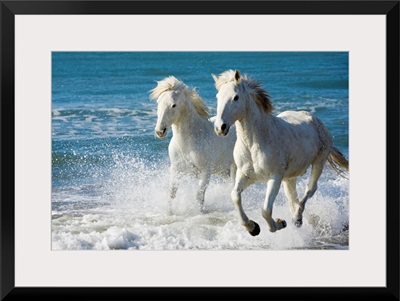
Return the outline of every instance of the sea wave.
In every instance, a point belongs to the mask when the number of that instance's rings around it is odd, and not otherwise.
[[[78,139],[90,139],[93,137],[121,137],[134,134],[140,136],[144,134],[152,133],[156,122],[156,109],[150,106],[138,109],[116,108],[96,108],[98,109],[89,108],[66,109],[58,108],[52,110],[52,134],[53,140],[58,141]]]

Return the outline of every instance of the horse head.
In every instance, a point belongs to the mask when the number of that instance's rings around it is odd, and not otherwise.
[[[183,83],[174,77],[170,76],[161,81],[157,82],[157,87],[152,90],[150,97],[157,100],[157,121],[155,129],[155,133],[158,138],[166,138],[169,128],[178,121],[182,113],[185,103],[185,93],[183,93],[186,87]]]
[[[218,135],[225,136],[228,132],[230,127],[238,120],[242,119],[248,109],[249,101],[256,104],[260,112],[267,115],[271,113],[273,109],[273,105],[267,92],[261,87],[260,83],[249,78],[245,75],[243,75],[237,70],[229,70],[222,73],[219,77],[212,75],[215,81],[215,86],[218,90],[217,97],[217,115],[214,123],[215,131]]]
[[[221,74],[219,77],[212,75],[214,79],[216,87],[218,91],[217,95],[217,113],[214,124],[214,128],[216,133],[221,136],[226,136],[228,133],[230,128],[236,121],[241,119],[245,111],[246,105],[246,97],[242,81],[243,78],[241,74],[238,70],[228,70]]]

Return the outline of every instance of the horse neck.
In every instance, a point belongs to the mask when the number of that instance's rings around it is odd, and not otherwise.
[[[236,122],[237,132],[237,136],[245,145],[250,146],[258,142],[267,138],[270,134],[276,127],[276,117],[269,113],[265,113],[252,99],[248,99],[244,116]]]
[[[191,103],[187,103],[182,109],[180,117],[172,126],[172,130],[174,135],[183,137],[186,140],[183,142],[189,142],[193,136],[193,134],[195,138],[197,132],[202,129],[206,127],[207,119],[199,115],[199,114]]]

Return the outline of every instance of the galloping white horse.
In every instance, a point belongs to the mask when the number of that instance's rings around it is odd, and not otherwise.
[[[156,87],[151,91],[150,98],[156,100],[158,105],[157,112],[158,117],[155,129],[155,133],[158,138],[166,138],[169,127],[172,127],[173,135],[168,147],[170,162],[170,181],[169,192],[170,198],[169,202],[171,211],[172,205],[172,199],[175,198],[180,178],[184,174],[189,174],[199,178],[199,185],[197,193],[197,199],[202,213],[204,209],[204,196],[211,174],[217,174],[224,178],[232,176],[234,180],[236,169],[233,158],[233,150],[236,138],[236,133],[232,132],[225,140],[215,135],[213,123],[208,118],[208,113],[206,104],[195,90],[190,88],[181,81],[172,76],[169,76],[158,82]]]
[[[237,168],[235,183],[231,196],[241,222],[252,236],[258,235],[260,231],[259,225],[247,217],[242,207],[241,200],[241,192],[254,182],[263,182],[267,185],[265,201],[262,208],[262,215],[267,222],[271,233],[286,227],[286,222],[280,219],[272,220],[273,204],[282,183],[289,202],[292,218],[296,226],[300,227],[302,223],[302,216],[307,200],[312,197],[317,188],[317,182],[327,161],[340,176],[348,170],[348,161],[333,144],[332,139],[327,129],[319,119],[305,111],[286,111],[276,116],[271,115],[273,106],[266,91],[262,89],[259,83],[241,75],[239,71],[227,70],[218,77],[212,74],[217,90],[217,115],[215,121],[215,130],[218,135],[225,136],[232,125],[236,123],[237,139],[234,149],[234,158]],[[304,174],[311,164],[311,175],[304,196],[298,201],[296,187],[296,178]]]

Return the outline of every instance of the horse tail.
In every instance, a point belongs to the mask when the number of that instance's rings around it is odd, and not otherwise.
[[[330,165],[333,169],[335,171],[342,177],[347,179],[347,175],[349,170],[349,163],[347,159],[345,157],[336,147],[332,147],[332,149],[327,159]]]

